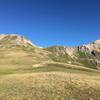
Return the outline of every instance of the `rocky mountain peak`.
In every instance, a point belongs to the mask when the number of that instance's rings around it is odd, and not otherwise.
[[[99,44],[100,46],[100,40],[97,40],[93,43],[95,44]]]
[[[13,34],[1,34],[0,37],[0,46],[8,46],[6,45],[10,46],[14,46],[17,45],[22,46],[26,46],[30,45],[31,46],[36,46],[34,45],[33,45],[31,41],[30,41],[24,37],[19,35]]]

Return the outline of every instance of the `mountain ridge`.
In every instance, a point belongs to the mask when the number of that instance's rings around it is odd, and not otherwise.
[[[6,37],[9,37],[10,40],[10,37],[15,37],[21,39],[23,39],[30,43],[30,44],[34,46],[34,45],[37,46],[34,44],[27,38],[22,35],[18,34],[0,34],[0,40]],[[99,39],[97,40],[96,40],[92,42],[86,43],[81,45],[73,46],[68,46],[67,45],[65,46],[64,44],[63,47],[67,47],[71,48],[72,47],[85,46],[89,44],[100,44],[100,39]],[[46,46],[48,47],[57,46],[61,46],[63,45],[54,45],[50,46]],[[40,47],[43,48],[47,48],[45,47]]]
[[[3,45],[1,44],[6,44],[11,45],[12,43],[12,46],[16,45],[25,46],[29,46],[27,45],[34,46],[35,46],[32,42],[23,36],[22,35],[12,34],[1,34],[0,37],[0,44]]]
[[[64,46],[53,46],[45,48],[41,48],[35,45],[27,39],[25,37],[18,35],[14,34],[8,35],[10,34],[2,34],[4,35],[0,35],[0,49],[4,48],[6,49],[3,49],[5,53],[8,49],[8,54],[9,52],[9,48],[12,53],[14,49],[12,48],[15,48],[15,50],[21,50],[21,52],[25,52],[26,53],[27,51],[27,56],[31,55],[29,59],[31,59],[32,62],[30,63],[34,64],[39,58],[39,62],[48,61],[61,62],[76,65],[81,65],[87,67],[93,68],[95,69],[99,69],[100,67],[100,40],[97,40],[89,44],[85,45],[72,47]],[[11,57],[15,56],[13,55],[11,56],[9,57]],[[20,59],[20,54],[19,57]],[[17,51],[16,52],[17,54]]]

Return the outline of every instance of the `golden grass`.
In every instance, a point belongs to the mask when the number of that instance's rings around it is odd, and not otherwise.
[[[21,74],[5,75],[1,75],[0,78],[0,100],[100,100],[100,78],[99,74],[95,75],[93,73],[93,76],[83,74],[79,73],[81,74],[59,72],[54,72],[48,73],[50,72],[45,72],[43,73],[39,73],[25,74]]]
[[[25,50],[18,48],[7,48],[9,49],[4,48],[2,49],[0,49],[0,100],[100,100],[100,76],[99,71],[94,70],[89,68],[86,68],[82,66],[73,65],[69,64],[54,62],[48,57],[49,52],[44,52],[44,50],[38,49],[32,49],[32,51],[28,52],[26,49],[28,48],[25,48]],[[43,68],[43,69],[41,68],[42,66]],[[50,71],[52,72],[47,72]]]

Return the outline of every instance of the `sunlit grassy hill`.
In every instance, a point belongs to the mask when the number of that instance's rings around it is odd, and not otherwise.
[[[100,65],[99,66],[100,57],[99,59],[100,52],[99,51],[100,47],[99,43],[96,42],[96,44],[95,48],[91,48],[94,47],[95,43],[88,46],[76,47],[70,47],[56,46],[45,48],[40,48],[32,43],[30,41],[23,37],[18,35],[0,35],[0,100],[100,100],[100,73],[99,69]],[[90,48],[92,49],[87,49]]]

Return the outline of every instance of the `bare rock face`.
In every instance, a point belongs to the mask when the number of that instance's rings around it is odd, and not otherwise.
[[[63,55],[67,54],[71,57],[73,58],[73,57],[77,56],[77,53],[82,52],[91,54],[99,59],[100,57],[100,40],[98,40],[94,42],[89,44],[76,47],[71,47],[61,46],[57,46],[49,47],[48,50],[53,52],[57,55]]]
[[[80,46],[81,47],[85,50],[92,52],[94,50],[100,51],[100,40],[98,40],[94,42],[86,45]]]
[[[100,67],[100,40],[98,40],[94,42],[89,44],[78,47],[81,49],[79,49],[80,51],[88,53],[94,56],[95,58],[91,60],[93,60],[92,63],[93,61],[96,65],[96,66]]]
[[[63,61],[66,62],[71,61],[69,62],[76,64],[74,63],[78,64],[76,63],[83,64],[85,66],[92,66],[94,68],[98,67],[96,66],[100,67],[100,40],[98,40],[94,42],[89,44],[75,47],[58,46],[55,46],[47,48],[47,50],[51,51],[53,54],[53,56],[57,56],[54,58],[58,60],[56,61],[62,61],[61,59],[65,59]]]
[[[31,43],[33,42],[31,42],[24,37],[19,35],[14,34],[8,35],[10,34],[6,35],[2,34],[1,36],[0,34],[0,46],[26,46],[24,47],[31,46],[36,46]]]
[[[81,51],[90,53],[99,59],[100,59],[100,40],[98,40],[94,42],[86,45],[80,46],[79,49]]]

